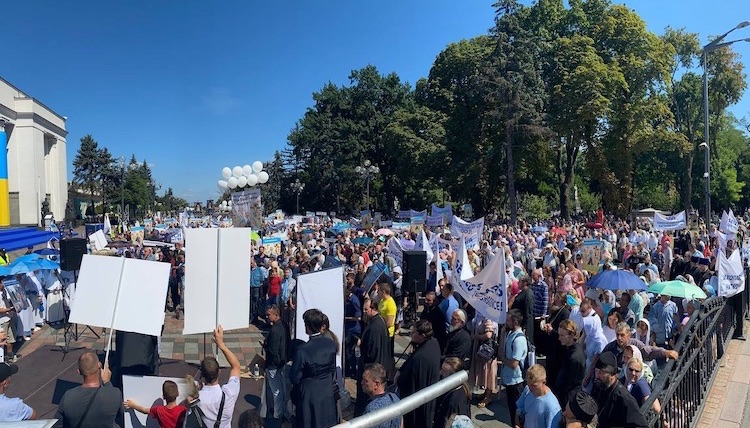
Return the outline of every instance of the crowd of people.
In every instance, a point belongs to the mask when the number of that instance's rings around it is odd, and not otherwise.
[[[528,224],[487,226],[477,246],[466,251],[474,275],[484,270],[495,257],[505,258],[508,306],[505,322],[500,323],[473,307],[461,293],[452,269],[458,257],[456,245],[446,244],[431,261],[423,292],[403,286],[403,268],[389,252],[388,240],[416,241],[416,230],[379,236],[375,231],[332,230],[332,224],[287,226],[285,243],[276,254],[259,245],[250,262],[250,322],[264,330],[264,394],[260,416],[288,420],[298,427],[327,427],[340,422],[343,377],[356,379],[355,417],[389,406],[463,369],[469,372],[469,382],[380,426],[385,427],[471,427],[471,402],[482,408],[495,401],[503,388],[511,425],[533,427],[646,426],[641,409],[651,396],[651,381],[667,359],[678,359],[674,341],[700,301],[650,294],[640,289],[663,280],[678,279],[700,286],[708,296],[716,295],[715,270],[717,243],[713,230],[702,228],[695,232],[657,232],[614,220],[592,229],[583,223],[562,224],[552,230]],[[201,362],[201,382],[183,406],[175,402],[174,387],[165,383],[163,390],[165,409],[148,408],[122,397],[112,417],[125,408],[150,414],[164,426],[183,426],[192,415],[208,424],[229,427],[239,392],[240,363],[224,343],[220,326],[213,335],[230,366],[229,382],[218,384],[219,363],[211,356]],[[309,341],[295,341],[296,281],[299,275],[327,268],[332,263],[344,266],[344,338],[331,331],[329,317],[315,308],[301,314]],[[166,309],[179,319],[184,286],[185,250],[179,243],[173,250],[137,246],[123,250],[122,256],[167,262],[172,265]],[[589,289],[587,280],[598,271],[623,269],[638,275],[645,286],[627,290]],[[83,403],[106,399],[81,392],[74,399],[65,400],[58,413],[68,427],[86,418]],[[596,272],[583,269],[583,241],[600,240],[603,250]],[[87,388],[87,374],[105,380],[107,369],[88,361],[85,354],[78,366]],[[411,344],[401,357],[395,355],[395,337],[408,329]],[[378,262],[387,269],[372,285],[364,282],[369,269]],[[434,233],[444,242],[456,242],[443,228]],[[343,354],[345,363],[341,373],[336,368],[337,355]],[[660,402],[652,400],[654,410],[659,412]],[[416,316],[404,316],[410,309]]]

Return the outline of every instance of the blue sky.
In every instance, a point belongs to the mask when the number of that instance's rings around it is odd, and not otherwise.
[[[192,202],[216,197],[221,168],[271,159],[274,151],[284,149],[289,131],[312,103],[311,94],[329,81],[346,85],[350,71],[373,63],[383,73],[395,72],[410,84],[427,75],[436,56],[448,43],[486,33],[493,22],[492,0],[345,1],[341,0],[255,1],[138,1],[15,1],[4,5],[1,17],[3,55],[0,61],[0,76],[68,118],[68,156],[70,165],[83,135],[90,134],[117,157],[133,155],[152,164],[156,181]],[[721,34],[743,20],[750,20],[750,12],[740,0],[722,0],[720,9],[695,0],[636,0],[623,2],[640,14],[652,31],[659,33],[668,25],[699,33],[704,44],[708,36]],[[750,116],[750,94],[731,110],[738,116]],[[735,44],[747,68],[750,64],[750,42]],[[732,34],[738,38],[750,37],[749,26]]]

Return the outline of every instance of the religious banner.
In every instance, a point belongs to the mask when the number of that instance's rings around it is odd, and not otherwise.
[[[477,248],[484,231],[484,217],[471,222],[467,222],[454,215],[450,229],[451,235],[455,238],[465,237],[466,243],[466,248]]]
[[[681,230],[687,228],[686,213],[684,210],[678,213],[668,216],[666,216],[658,212],[654,212],[654,230],[659,231],[666,231]]]
[[[374,226],[373,225],[371,217],[371,214],[369,210],[364,210],[360,212],[360,229],[365,230],[370,229]]]
[[[410,222],[397,222],[393,221],[391,225],[391,229],[394,230],[400,230],[398,231],[408,230],[410,226]]]
[[[745,290],[745,275],[740,254],[738,250],[734,250],[728,259],[723,251],[718,251],[717,266],[718,288],[717,292],[719,296],[731,297]]]
[[[138,244],[142,243],[145,237],[145,227],[143,226],[134,226],[129,228],[131,242],[134,244]]]
[[[467,280],[458,281],[458,285],[455,289],[465,300],[469,304],[478,312],[495,322],[501,324],[505,323],[507,312],[507,277],[505,273],[505,257],[493,257],[487,266],[478,275],[474,276]]]
[[[582,268],[593,275],[598,272],[599,265],[602,260],[602,256],[604,252],[604,242],[600,240],[584,240],[582,250]]]
[[[381,226],[382,217],[382,213],[378,212],[375,212],[374,215],[374,221],[373,219],[374,224],[373,228],[380,228]]]
[[[413,216],[411,219],[411,223],[410,228],[411,232],[419,234],[423,231],[425,222],[425,217],[420,215],[418,216]]]
[[[262,238],[262,244],[265,250],[265,253],[272,257],[276,257],[282,253],[282,248],[281,250],[282,243],[282,239],[279,237],[270,237],[268,238]]]
[[[235,227],[249,227],[260,231],[263,227],[261,196],[261,191],[257,188],[250,188],[252,189],[231,193],[232,205],[232,222]]]
[[[432,216],[441,216],[444,220],[444,224],[450,224],[453,218],[453,213],[452,206],[449,204],[443,207],[439,207],[435,202],[431,206],[431,212]]]
[[[434,215],[430,216],[427,216],[426,223],[427,226],[433,227],[442,226],[446,224],[446,220],[444,216],[442,215]]]

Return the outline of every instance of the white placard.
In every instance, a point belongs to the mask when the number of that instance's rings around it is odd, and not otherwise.
[[[166,297],[170,268],[170,264],[166,263],[106,256],[84,255],[73,301],[71,307],[70,322],[156,336],[160,336],[164,318],[164,304]]]
[[[724,251],[719,251],[716,263],[717,267],[718,286],[717,293],[719,296],[730,297],[745,290],[745,274],[739,250],[735,249],[727,259]]]
[[[183,334],[196,334],[213,332],[217,324],[221,324],[224,330],[247,328],[249,324],[250,298],[249,282],[250,276],[251,241],[249,228],[195,228],[185,230],[186,245],[190,250],[186,251],[185,292],[184,300],[185,310],[185,321]]]
[[[344,286],[343,267],[328,269],[299,275],[297,281],[296,338],[306,341],[310,338],[306,332],[303,319],[304,312],[309,309],[318,309],[327,315],[331,324],[330,329],[339,339],[342,348],[345,336],[344,333]],[[337,355],[337,368],[343,368],[341,348]]]
[[[659,231],[664,231],[681,230],[687,228],[686,217],[686,213],[684,210],[678,213],[668,216],[662,214],[657,212],[654,213],[654,230]]]
[[[165,404],[162,395],[162,386],[164,381],[171,380],[177,384],[179,395],[176,402],[179,403],[186,399],[187,393],[187,386],[185,379],[179,378],[151,376],[131,376],[125,375],[123,378],[123,396],[124,400],[131,399],[140,405],[149,408],[155,405],[161,405]],[[160,427],[155,418],[149,418],[147,415],[134,410],[129,410],[125,412],[124,421],[125,428],[134,428],[138,427],[155,428]]]
[[[89,236],[89,241],[94,247],[97,251],[104,249],[107,245],[106,236],[102,230],[98,230]]]

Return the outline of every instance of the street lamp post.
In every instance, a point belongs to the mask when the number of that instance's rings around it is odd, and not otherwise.
[[[366,182],[366,188],[367,208],[368,212],[370,209],[370,200],[369,189],[370,181],[380,172],[380,168],[376,165],[372,165],[369,160],[365,160],[362,166],[357,166],[354,171],[361,175]]]
[[[124,193],[125,171],[125,160],[124,156],[119,158],[121,165],[121,206],[120,217],[121,231],[125,232],[124,231],[124,227],[123,222],[125,221],[124,204]]]
[[[297,178],[294,183],[290,184],[292,189],[296,194],[296,213],[299,214],[299,199],[301,191],[305,188],[305,184],[301,182]]]
[[[733,44],[742,41],[750,42],[750,38],[740,39],[727,42],[721,42],[732,32],[750,25],[750,21],[743,21],[733,28],[704,46],[702,50],[703,70],[703,97],[704,119],[704,142],[700,146],[704,148],[705,152],[704,170],[705,186],[705,220],[707,228],[710,223],[711,208],[710,187],[710,156],[709,133],[709,112],[708,89],[708,53]]]

